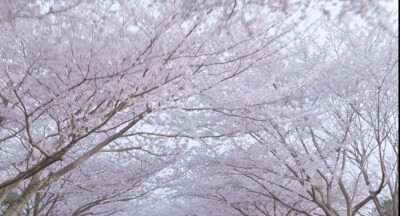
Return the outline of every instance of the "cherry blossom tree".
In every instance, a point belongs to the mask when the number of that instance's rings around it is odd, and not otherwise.
[[[298,15],[281,15],[271,14],[265,17],[246,16],[250,12],[255,14],[267,9],[267,5],[256,3],[221,3],[217,1],[199,2],[193,1],[171,2],[147,1],[143,2],[123,1],[53,1],[49,2],[35,1],[27,5],[22,1],[3,1],[1,16],[2,35],[0,40],[2,57],[1,80],[0,137],[1,165],[0,204],[12,194],[18,194],[15,200],[7,205],[4,215],[17,215],[24,209],[23,214],[38,214],[56,201],[60,202],[64,190],[73,184],[80,193],[99,187],[102,183],[90,182],[91,173],[103,172],[101,176],[113,175],[117,172],[123,173],[124,159],[118,157],[132,157],[138,163],[149,163],[146,170],[137,176],[147,176],[161,170],[177,152],[173,145],[161,143],[168,137],[153,134],[160,139],[148,136],[149,127],[155,133],[161,125],[170,124],[164,128],[171,133],[195,127],[181,126],[183,121],[164,113],[180,107],[184,102],[189,102],[196,96],[249,70],[287,45],[290,32],[298,26],[298,21],[290,20]],[[134,190],[136,183],[146,185],[141,177],[139,182],[135,183],[136,173],[127,173],[118,180],[128,182],[132,187],[124,190]],[[160,183],[155,183],[143,191],[150,191]],[[96,197],[80,204],[98,202]],[[115,181],[106,181],[103,185],[114,185]],[[156,158],[150,164],[146,156]],[[103,165],[105,162],[121,168]],[[111,154],[110,159],[101,154]],[[107,199],[115,194],[105,194]],[[64,195],[63,202],[70,203]],[[84,163],[92,164],[89,169]],[[40,203],[47,196],[47,202]],[[81,180],[86,182],[86,186],[81,184]],[[75,193],[71,188],[68,193]]]
[[[208,210],[218,208],[236,215],[367,215],[373,207],[379,216],[385,214],[384,197],[392,197],[391,215],[398,214],[398,59],[397,36],[380,28],[360,30],[360,25],[350,22],[340,26],[324,23],[320,26],[326,28],[327,41],[315,44],[295,58],[299,61],[287,59],[291,64],[281,60],[275,67],[270,64],[270,68],[285,68],[285,73],[281,72],[279,79],[286,82],[274,82],[274,89],[264,89],[260,92],[269,92],[270,95],[282,88],[296,89],[279,95],[287,95],[263,105],[260,94],[246,101],[247,108],[242,110],[214,110],[226,118],[237,119],[230,122],[231,128],[235,127],[247,134],[221,141],[211,140],[207,141],[215,151],[193,151],[193,158],[186,161],[188,173],[185,180],[181,180],[175,187],[179,191],[177,201],[185,200],[188,206],[198,203],[196,208],[184,208],[187,213],[198,211],[204,207]],[[293,88],[291,77],[298,80],[301,73],[309,77],[313,75],[312,79],[297,88]],[[259,87],[254,79],[252,85],[259,90],[265,86]],[[218,212],[198,214],[221,215]],[[259,75],[256,80],[265,83]],[[308,43],[305,38],[302,43]]]
[[[393,198],[398,191],[398,181],[393,174],[398,166],[390,161],[398,161],[395,100],[392,82],[398,80],[395,43],[391,37],[378,33],[359,41],[351,37],[365,37],[365,32],[355,33],[346,30],[329,40],[332,44],[320,45],[312,33],[318,26],[313,26],[306,17],[317,6],[321,16],[329,16],[328,2],[278,1],[131,1],[85,0],[63,1],[3,1],[0,10],[0,60],[0,202],[3,215],[131,215],[133,203],[151,206],[157,196],[166,202],[151,214],[160,214],[165,208],[177,215],[194,214],[207,215],[236,214],[285,214],[298,213],[353,214],[371,200],[379,212],[381,207],[377,195],[386,189]],[[354,4],[338,4],[342,9],[339,17],[355,14],[381,13],[379,2],[368,10],[368,0]],[[384,32],[390,32],[383,21],[366,19],[367,23],[378,24]],[[364,186],[353,185],[352,175],[360,175]],[[192,208],[186,206],[200,199],[212,200]],[[379,176],[371,175],[375,161],[379,161]],[[331,196],[335,192],[342,193],[344,200]],[[149,211],[142,207],[136,214],[144,214]],[[358,195],[349,201],[349,193]],[[161,190],[168,191],[167,195],[161,195]],[[340,74],[336,79],[331,72]],[[323,52],[325,48],[336,52]],[[361,144],[364,149],[356,151]]]

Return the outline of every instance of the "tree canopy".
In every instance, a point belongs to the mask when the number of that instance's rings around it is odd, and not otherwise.
[[[44,1],[0,0],[0,211],[4,216],[27,215],[246,215],[366,215],[370,213],[381,215],[398,215],[398,31],[398,10],[389,10],[387,1],[328,1],[176,0],[118,1],[104,0]]]

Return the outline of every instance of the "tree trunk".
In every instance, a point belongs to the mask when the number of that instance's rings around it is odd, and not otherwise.
[[[30,198],[39,190],[41,189],[45,182],[44,181],[40,182],[40,179],[41,171],[33,176],[29,184],[20,197],[8,207],[6,211],[3,215],[4,216],[19,216],[21,211],[25,204],[29,202]]]
[[[0,204],[4,202],[7,197],[12,191],[20,182],[21,181],[18,181],[0,190]]]

